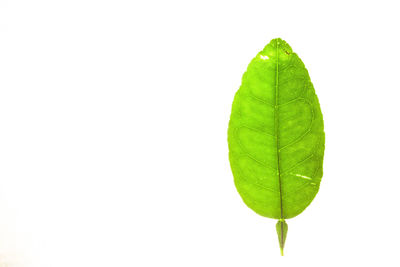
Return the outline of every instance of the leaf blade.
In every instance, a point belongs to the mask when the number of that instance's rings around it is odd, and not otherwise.
[[[251,61],[242,79],[242,84],[235,96],[232,107],[232,112],[228,130],[229,156],[236,187],[246,205],[262,216],[279,219],[285,219],[294,217],[301,213],[311,202],[317,193],[322,175],[322,165],[324,149],[324,140],[323,121],[318,100],[306,69],[303,63],[286,42],[280,39],[274,39]]]

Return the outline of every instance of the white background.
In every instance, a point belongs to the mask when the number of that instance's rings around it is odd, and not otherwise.
[[[400,46],[398,1],[170,1],[113,1],[91,0],[46,1],[0,0],[0,266],[86,267],[91,266],[145,266],[399,266],[400,204],[399,148]],[[323,181],[319,193],[311,205],[299,216],[288,221],[289,229],[284,258],[280,256],[274,220],[259,216],[245,206],[235,189],[228,161],[227,129],[232,101],[248,63],[274,37],[284,38],[302,59],[309,71],[320,101],[325,120],[326,146]]]

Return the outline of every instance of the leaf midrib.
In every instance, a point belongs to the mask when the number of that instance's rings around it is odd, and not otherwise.
[[[276,142],[277,164],[277,170],[279,185],[280,209],[280,219],[283,219],[283,215],[282,194],[282,186],[281,181],[280,164],[279,133],[279,122],[278,111],[279,107],[278,103],[279,95],[279,42],[280,41],[276,40],[276,64],[275,73],[276,71],[275,80],[275,96],[274,117],[274,121],[275,125],[274,130],[274,134],[276,138]]]

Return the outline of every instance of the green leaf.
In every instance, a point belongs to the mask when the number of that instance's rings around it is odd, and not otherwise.
[[[322,175],[325,136],[323,128],[323,119],[318,100],[308,73],[302,61],[286,42],[280,39],[273,39],[250,63],[242,79],[242,83],[234,98],[228,132],[229,157],[236,187],[246,205],[259,214],[266,217],[278,219],[283,223],[285,219],[292,218],[298,215],[311,203],[318,191]],[[284,240],[280,239],[280,243],[283,249]]]

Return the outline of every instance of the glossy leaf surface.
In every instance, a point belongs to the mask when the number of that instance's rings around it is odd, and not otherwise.
[[[322,170],[324,150],[324,138],[323,119],[319,103],[308,73],[302,61],[286,42],[280,39],[274,39],[252,60],[243,76],[241,85],[234,98],[228,132],[229,157],[236,187],[246,205],[262,216],[279,219],[285,219],[294,217],[299,214],[311,203],[318,191],[322,175]]]

